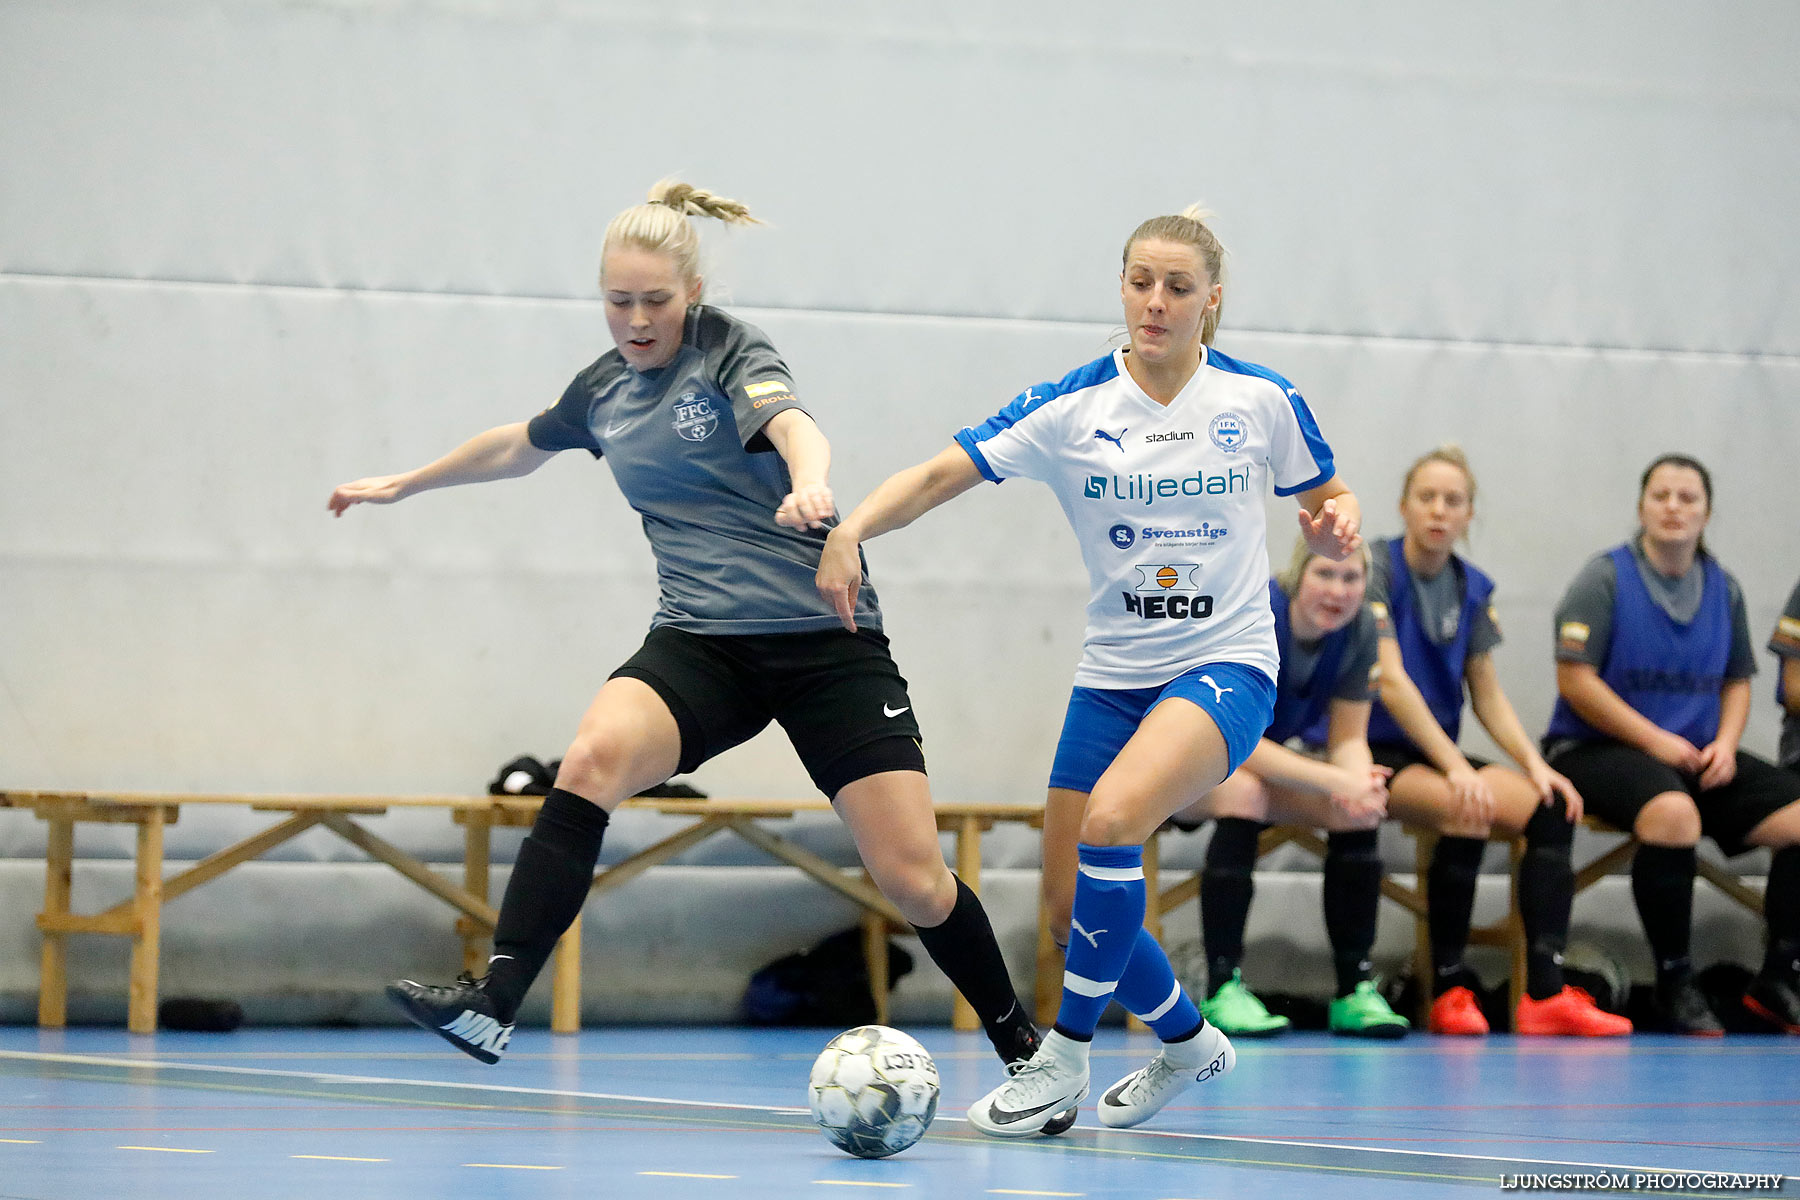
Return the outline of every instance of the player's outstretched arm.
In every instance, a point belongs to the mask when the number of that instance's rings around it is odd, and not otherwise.
[[[328,501],[328,509],[337,517],[358,503],[389,504],[426,490],[520,476],[531,473],[556,453],[539,449],[530,443],[524,421],[491,429],[473,437],[443,457],[415,470],[398,474],[365,478],[338,486]]]
[[[833,605],[846,629],[854,630],[854,605],[863,579],[859,549],[862,541],[907,525],[925,513],[975,486],[982,478],[971,457],[959,446],[954,444],[930,460],[899,472],[882,483],[827,536],[815,582],[819,594]]]
[[[1352,491],[1335,475],[1323,484],[1298,494],[1302,509],[1298,516],[1303,538],[1313,553],[1338,561],[1344,560],[1362,545],[1360,504]]]
[[[829,442],[810,416],[797,409],[789,409],[779,413],[764,425],[763,432],[788,468],[791,490],[776,510],[776,524],[798,529],[822,528],[835,513],[835,502],[828,483],[830,456]]]

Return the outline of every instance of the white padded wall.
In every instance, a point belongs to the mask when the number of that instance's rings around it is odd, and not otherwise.
[[[1100,353],[1116,318],[1116,254],[1137,219],[1205,198],[1235,256],[1221,347],[1289,374],[1311,400],[1378,532],[1387,532],[1401,469],[1446,437],[1469,447],[1483,486],[1472,556],[1500,579],[1504,677],[1530,728],[1549,712],[1549,609],[1584,556],[1627,534],[1637,470],[1661,449],[1686,448],[1715,466],[1720,492],[1712,541],[1746,587],[1759,646],[1800,569],[1789,465],[1800,438],[1800,160],[1794,155],[1800,13],[1785,4],[1529,4],[1484,12],[1422,3],[1171,6],[1145,15],[1060,2],[987,5],[691,4],[667,13],[612,2],[12,2],[0,15],[0,781],[20,785],[412,790],[473,788],[514,751],[558,754],[589,694],[640,637],[655,598],[650,557],[605,468],[566,455],[529,480],[436,495],[330,522],[322,503],[337,481],[423,463],[481,428],[530,415],[607,344],[591,276],[604,221],[667,172],[746,198],[774,224],[713,241],[725,297],[782,345],[836,447],[835,483],[845,504],[1031,384]],[[1028,799],[1039,794],[1079,638],[1083,576],[1049,495],[1023,483],[979,492],[870,548],[902,668],[912,680],[943,794]],[[702,785],[737,793],[797,792],[806,782],[779,736],[764,737],[702,773]],[[1772,750],[1774,718],[1765,654],[1748,745]]]

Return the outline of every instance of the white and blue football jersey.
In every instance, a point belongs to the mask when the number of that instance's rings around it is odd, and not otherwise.
[[[1278,495],[1291,495],[1324,484],[1335,475],[1331,452],[1298,390],[1276,373],[1206,348],[1200,368],[1167,407],[1151,399],[1126,371],[1122,349],[1087,364],[1058,381],[1029,388],[988,421],[955,435],[986,479],[1034,478],[1051,486],[1077,537],[1091,582],[1084,653],[1073,682],[1078,686],[1116,689],[1158,686],[1199,663],[1226,661],[1245,663],[1278,678],[1278,653],[1269,596],[1264,495],[1271,482]]]

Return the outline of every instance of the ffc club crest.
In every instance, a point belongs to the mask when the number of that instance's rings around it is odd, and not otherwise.
[[[703,441],[713,433],[718,424],[718,416],[712,405],[711,398],[694,392],[682,393],[674,405],[674,428],[678,435],[685,440],[696,442]]]

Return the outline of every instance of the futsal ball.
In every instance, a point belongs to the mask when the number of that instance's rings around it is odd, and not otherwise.
[[[850,1029],[831,1040],[814,1063],[808,1080],[811,1113],[833,1144],[852,1155],[864,1158],[884,1158],[906,1149],[921,1138],[935,1115],[939,1097],[939,1076],[934,1062],[924,1047],[907,1034],[885,1026],[869,1025]]]

